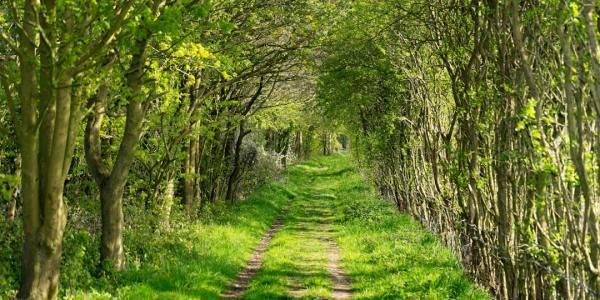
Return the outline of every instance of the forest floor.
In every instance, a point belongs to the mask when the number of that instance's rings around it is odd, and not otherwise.
[[[476,286],[465,276],[459,263],[434,235],[426,231],[418,222],[406,215],[398,214],[393,205],[378,198],[373,190],[355,170],[345,155],[332,155],[301,163],[290,168],[282,182],[273,183],[261,188],[232,212],[210,223],[200,224],[193,228],[177,242],[170,244],[171,249],[161,266],[126,271],[117,288],[109,293],[79,293],[73,298],[166,299],[294,299],[490,299],[486,292]]]

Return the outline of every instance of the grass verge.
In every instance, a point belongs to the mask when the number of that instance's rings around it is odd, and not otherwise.
[[[337,198],[331,202],[334,207],[337,241],[341,251],[342,266],[352,279],[353,299],[490,299],[489,295],[482,289],[475,286],[464,273],[459,262],[437,237],[422,227],[416,220],[405,214],[399,214],[393,205],[377,196],[374,191],[354,169],[346,157],[338,155],[317,159],[319,163],[329,167],[329,171],[320,175],[329,178],[331,191],[337,193]]]
[[[152,234],[129,237],[129,244],[144,247],[147,257],[144,257],[144,262],[128,261],[128,269],[112,278],[113,282],[98,284],[98,290],[79,291],[66,295],[68,299],[217,299],[245,266],[253,250],[258,244],[261,238],[276,218],[284,205],[293,196],[283,184],[273,183],[260,188],[245,201],[237,206],[229,208],[210,221],[198,222],[180,227],[156,236]],[[140,239],[148,238],[144,241]]]

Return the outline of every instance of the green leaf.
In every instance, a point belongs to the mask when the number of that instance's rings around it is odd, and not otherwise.
[[[224,32],[226,33],[230,33],[232,31],[236,28],[236,25],[227,21],[220,21],[218,24],[219,28]]]

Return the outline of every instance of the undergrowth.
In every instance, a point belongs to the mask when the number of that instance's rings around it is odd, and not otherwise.
[[[200,221],[191,223],[187,222],[173,222],[170,230],[158,233],[149,231],[129,230],[126,239],[126,251],[137,255],[128,255],[127,269],[120,274],[107,276],[93,282],[85,288],[76,290],[69,290],[66,299],[217,299],[241,271],[253,250],[278,214],[281,208],[291,197],[286,187],[278,183],[271,183],[260,188],[243,202],[233,207],[211,207],[212,212],[204,214]]]

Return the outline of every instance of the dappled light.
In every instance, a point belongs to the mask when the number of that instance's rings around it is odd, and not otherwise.
[[[54,300],[63,299],[571,299],[591,300],[600,298],[600,5],[590,0],[0,0],[0,299]]]

